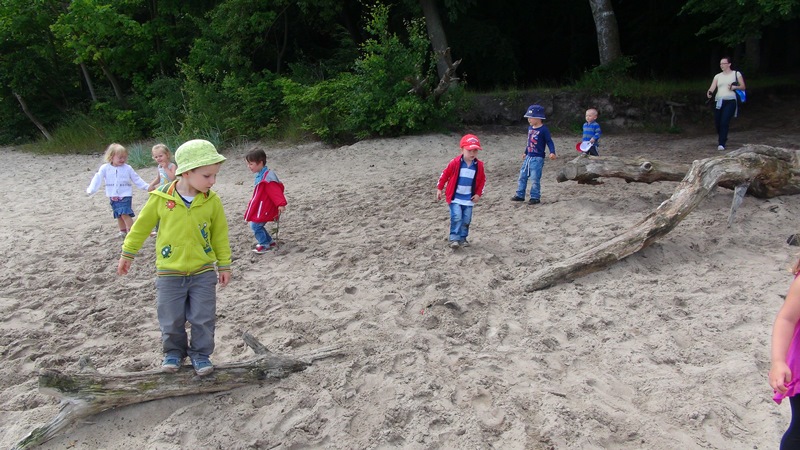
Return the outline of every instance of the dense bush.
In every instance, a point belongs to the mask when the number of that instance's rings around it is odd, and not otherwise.
[[[443,123],[451,116],[458,91],[454,89],[438,99],[431,96],[423,97],[409,92],[416,80],[438,80],[428,49],[429,44],[421,21],[407,22],[408,41],[407,45],[395,34],[388,32],[389,8],[379,5],[374,7],[367,28],[371,36],[361,47],[362,52],[352,73],[341,73],[336,78],[310,85],[304,85],[288,79],[278,80],[276,84],[282,90],[284,104],[291,119],[300,123],[302,128],[328,142],[347,142],[374,136],[394,136],[428,130]],[[429,93],[435,86],[429,81],[425,87]]]

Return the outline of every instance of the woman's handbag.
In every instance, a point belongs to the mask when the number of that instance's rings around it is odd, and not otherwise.
[[[738,101],[742,103],[746,103],[746,90],[737,90],[734,90],[735,93]],[[739,86],[738,78],[739,76],[739,71],[735,72],[735,81],[730,85],[735,86]]]

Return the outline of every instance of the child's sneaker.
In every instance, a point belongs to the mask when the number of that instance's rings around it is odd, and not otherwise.
[[[540,199],[531,198],[529,201],[529,204],[532,205],[540,204]]]
[[[460,246],[463,247],[469,247],[471,244],[466,240],[462,240],[464,241],[460,241]]]
[[[204,357],[192,358],[192,364],[195,371],[198,376],[204,376],[212,373],[214,369],[213,365],[209,359]]]
[[[164,358],[162,362],[161,367],[162,372],[169,373],[174,373],[178,371],[182,363],[182,358],[173,355],[167,354]]]
[[[451,240],[449,244],[450,248],[455,249],[459,248],[459,242],[454,240],[452,242]]]
[[[268,251],[276,248],[277,247],[277,243],[273,241],[268,246],[258,245],[253,249],[253,252],[260,254],[266,253]]]
[[[125,238],[127,236],[127,232],[122,230],[121,229],[118,233],[118,236],[122,238]]]
[[[511,199],[511,201],[520,202],[524,201],[524,198],[520,197],[519,197],[515,195]]]

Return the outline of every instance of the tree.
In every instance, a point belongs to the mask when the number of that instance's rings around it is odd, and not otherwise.
[[[610,0],[589,0],[595,25],[600,63],[601,67],[607,65],[622,57],[618,26],[612,5]]]
[[[746,61],[749,66],[756,69],[760,66],[760,40],[763,30],[780,22],[791,20],[800,16],[800,0],[688,0],[682,9],[680,13],[699,14],[705,14],[714,19],[698,30],[697,35],[705,35],[725,45],[732,47],[745,43],[745,51]]]

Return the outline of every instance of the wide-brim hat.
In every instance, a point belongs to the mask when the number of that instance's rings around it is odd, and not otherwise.
[[[175,152],[175,158],[177,165],[176,176],[199,167],[225,162],[226,158],[218,153],[215,147],[211,142],[200,139],[188,141],[181,145]]]
[[[545,114],[545,110],[543,106],[536,104],[529,106],[524,115],[524,118],[537,118],[542,120],[546,119]]]

